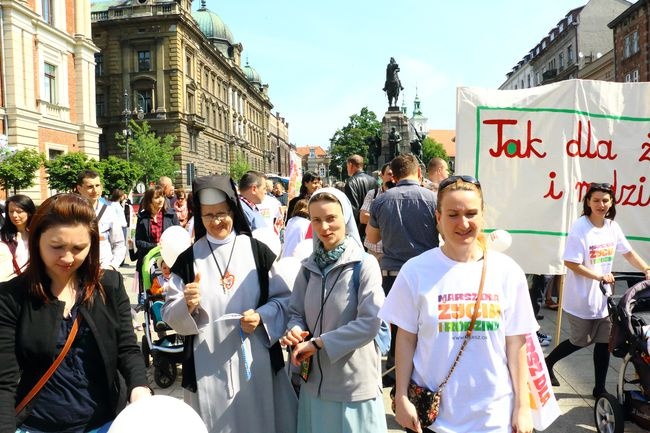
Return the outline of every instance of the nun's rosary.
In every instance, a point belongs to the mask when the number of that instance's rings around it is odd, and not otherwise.
[[[230,265],[234,250],[237,237],[234,237],[233,243],[229,258],[227,263],[225,267],[225,274],[221,269],[218,262],[213,249],[209,241],[207,242],[216,265],[221,276],[221,282],[225,295],[234,286],[235,280],[235,276],[228,271],[229,265]]]

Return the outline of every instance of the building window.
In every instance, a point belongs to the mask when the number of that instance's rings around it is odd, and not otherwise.
[[[153,111],[153,93],[152,89],[138,89],[134,91],[135,102],[134,106],[138,108],[142,108],[145,113],[149,113]]]
[[[190,132],[189,135],[189,151],[192,152],[197,152],[197,136],[195,132]]]
[[[43,99],[48,102],[53,104],[57,102],[56,87],[56,67],[50,64],[46,63],[44,65],[44,92]]]
[[[559,70],[562,71],[564,68],[564,53],[562,52],[561,51],[558,55]]]
[[[143,51],[138,51],[138,71],[141,72],[150,71],[151,69],[151,53],[148,49]]]
[[[195,103],[194,94],[190,92],[187,92],[187,111],[190,115],[195,113]]]
[[[316,157],[315,153],[315,149],[314,148],[310,148],[309,151],[309,158],[312,159]]]
[[[624,37],[624,49],[623,58],[627,58],[639,52],[639,41],[638,32],[636,31]]]
[[[567,64],[570,65],[574,63],[574,54],[572,45],[569,45],[567,48]]]
[[[53,0],[42,0],[42,14],[44,21],[51,25],[55,24],[54,23],[53,8]]]
[[[639,82],[639,73],[638,69],[637,69],[625,75],[625,82]]]
[[[325,166],[321,164],[319,167],[319,175],[321,178],[325,178],[326,176],[326,170]]]
[[[100,77],[104,75],[103,54],[99,53],[94,54],[95,60],[95,75],[96,77]]]
[[[103,93],[100,93],[96,95],[96,113],[97,117],[102,117],[106,115],[105,104],[105,97]]]
[[[207,145],[208,147],[208,159],[212,159],[212,144],[208,141]]]

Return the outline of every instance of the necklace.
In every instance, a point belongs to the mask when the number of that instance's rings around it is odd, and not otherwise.
[[[211,251],[212,256],[218,269],[219,273],[221,276],[221,284],[225,294],[234,286],[235,280],[235,276],[228,271],[228,268],[231,262],[234,250],[237,237],[234,237],[233,244],[228,261],[224,269],[225,274],[221,269],[210,242],[206,238],[206,241]]]

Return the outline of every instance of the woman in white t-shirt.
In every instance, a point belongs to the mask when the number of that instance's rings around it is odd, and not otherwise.
[[[592,393],[595,398],[605,392],[605,384],[609,361],[608,341],[611,328],[606,299],[599,287],[600,282],[615,283],[612,271],[614,255],[620,253],[634,267],[645,272],[645,279],[650,279],[650,267],[631,247],[618,224],[613,220],[616,214],[615,201],[611,185],[603,183],[592,183],[583,200],[583,214],[573,225],[568,235],[563,260],[568,270],[565,281],[562,307],[571,326],[570,338],[559,344],[546,358],[546,362],[553,387],[561,385],[552,371],[555,363],[583,347],[595,343],[593,355],[595,378],[595,386]]]
[[[480,183],[471,176],[452,176],[440,183],[436,213],[438,229],[445,241],[442,247],[432,249],[407,261],[401,269],[379,314],[381,318],[397,326],[396,355],[396,421],[410,432],[421,432],[425,429],[419,423],[414,405],[407,399],[407,389],[410,380],[435,392],[447,376],[463,341],[473,313],[480,282],[484,260],[487,266],[479,314],[470,340],[443,390],[438,419],[429,428],[439,433],[492,433],[531,432],[533,428],[527,388],[526,335],[535,332],[538,328],[529,298],[525,275],[519,266],[509,257],[497,252],[485,253],[485,240],[482,234],[484,205]]]
[[[308,200],[304,199],[300,199],[296,203],[292,214],[287,222],[284,234],[284,245],[283,245],[281,257],[291,257],[293,256],[297,246],[305,239],[308,231],[311,224],[309,219],[308,206]],[[302,259],[307,257],[299,257]]]

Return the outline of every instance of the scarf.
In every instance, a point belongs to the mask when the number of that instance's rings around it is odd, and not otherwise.
[[[321,271],[332,264],[338,260],[346,249],[348,244],[348,239],[346,235],[346,238],[336,247],[329,251],[325,251],[321,242],[318,242],[314,251],[314,258],[316,263]]]

